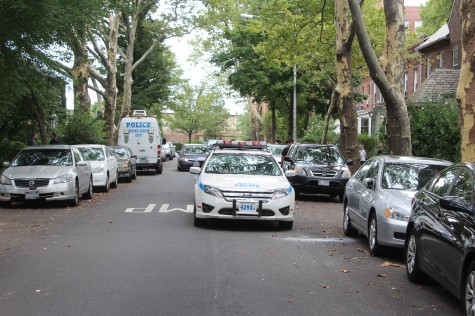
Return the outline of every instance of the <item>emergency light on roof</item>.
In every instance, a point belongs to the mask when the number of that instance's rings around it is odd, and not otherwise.
[[[144,110],[134,110],[132,116],[147,116],[146,111]]]
[[[263,149],[267,147],[267,143],[264,141],[236,141],[222,140],[218,140],[214,145],[220,148],[225,148],[244,149]]]

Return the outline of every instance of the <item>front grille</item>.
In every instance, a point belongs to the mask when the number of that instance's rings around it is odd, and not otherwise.
[[[233,209],[231,208],[224,208],[220,210],[219,209],[218,214],[223,215],[233,215]],[[270,217],[275,215],[274,211],[265,209],[263,209],[261,215],[261,216]],[[244,214],[237,214],[237,216],[241,216]],[[248,215],[255,215],[255,213],[252,213]]]
[[[31,187],[41,187],[48,186],[50,179],[46,178],[34,178],[30,179],[14,179],[15,185],[18,187],[30,188]]]
[[[311,170],[313,176],[319,177],[330,178],[335,178],[337,174],[337,172],[333,170]]]
[[[273,193],[274,192],[264,191],[221,191],[224,199],[228,202],[233,202],[231,201],[236,200],[236,202],[255,202],[262,201],[263,203],[267,203],[272,199]]]

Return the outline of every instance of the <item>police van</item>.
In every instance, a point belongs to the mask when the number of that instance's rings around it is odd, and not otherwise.
[[[157,174],[161,174],[163,170],[162,154],[163,145],[167,142],[164,138],[162,139],[157,119],[147,115],[145,110],[134,110],[132,115],[121,120],[118,133],[118,145],[129,147],[137,157],[137,170],[155,170]]]

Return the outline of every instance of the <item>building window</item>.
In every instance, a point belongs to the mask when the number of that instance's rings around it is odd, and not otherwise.
[[[373,83],[373,98],[372,100],[373,108],[376,103],[377,101],[377,87],[375,83]]]
[[[416,91],[418,86],[418,82],[419,78],[418,77],[418,71],[416,68],[414,71],[414,78],[413,89],[414,93]]]
[[[368,106],[370,97],[370,86],[368,83],[367,88],[367,93],[366,106]]]
[[[409,31],[409,28],[410,22],[406,20],[404,23],[405,29],[407,31]]]
[[[455,46],[453,49],[453,67],[455,67],[459,65],[459,51],[458,46]]]
[[[406,98],[408,95],[408,90],[407,92],[408,88],[407,90],[408,86],[408,74],[406,74],[408,73],[404,74],[404,91]]]
[[[444,66],[444,53],[442,50],[439,55],[439,68],[443,68]]]
[[[414,30],[415,31],[417,31],[418,28],[422,26],[422,21],[415,21]]]

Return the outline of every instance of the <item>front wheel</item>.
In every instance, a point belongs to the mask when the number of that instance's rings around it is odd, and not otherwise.
[[[414,283],[418,283],[422,281],[422,276],[423,274],[419,267],[418,251],[418,247],[414,227],[409,233],[406,246],[405,247],[405,252],[406,270],[407,276],[410,281]]]
[[[469,267],[466,274],[465,285],[465,293],[464,306],[466,311],[466,315],[475,315],[475,262],[472,262]]]
[[[110,186],[109,180],[109,176],[107,173],[105,185],[103,186],[103,190],[104,192],[108,192],[110,187],[109,184]]]
[[[91,199],[93,198],[93,181],[91,176],[89,183],[88,191],[85,193],[83,195],[84,198]]]
[[[111,187],[113,188],[117,188],[118,186],[118,171],[116,171],[116,175],[115,180],[111,183]]]
[[[343,227],[344,235],[349,237],[353,237],[357,235],[358,231],[351,225],[351,221],[349,215],[349,206],[347,205],[346,204],[344,208]]]
[[[73,207],[77,206],[79,203],[79,186],[76,180],[74,188],[74,197],[69,201],[69,205]]]
[[[376,214],[377,213],[373,212],[370,218],[368,238],[370,252],[372,256],[379,256],[381,252],[382,248],[378,241],[378,239],[377,235],[378,231]]]

